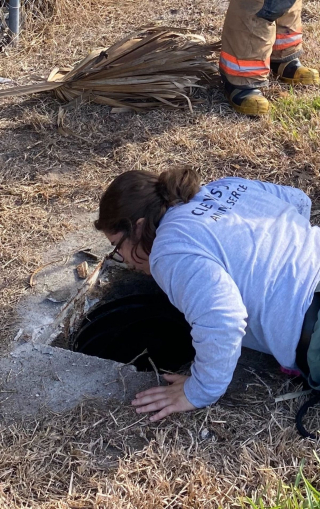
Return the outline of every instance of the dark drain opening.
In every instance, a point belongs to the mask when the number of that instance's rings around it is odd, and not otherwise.
[[[159,370],[176,371],[193,360],[195,351],[191,343],[190,327],[183,315],[171,304],[166,296],[162,294],[156,295],[133,295],[100,305],[86,315],[74,340],[73,350],[86,354],[125,363],[130,362],[147,348],[148,353],[138,358],[134,363],[139,371],[151,371],[152,367],[148,359],[149,356]]]

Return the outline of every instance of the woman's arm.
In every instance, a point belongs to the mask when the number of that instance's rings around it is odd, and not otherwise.
[[[181,387],[181,378],[168,387],[154,388],[144,392],[142,398],[148,398],[148,405],[161,401],[166,406],[170,406],[172,411],[184,411],[173,408],[170,393],[174,393],[175,387],[180,382],[180,397],[178,404],[185,406],[192,405],[189,409],[206,406],[215,402],[224,394],[232,378],[234,370],[241,352],[241,342],[245,332],[247,313],[237,286],[223,268],[217,263],[207,258],[194,255],[176,255],[161,256],[151,268],[152,275],[160,286],[167,294],[170,300],[185,316],[192,328],[193,345],[196,351],[195,359],[191,369],[192,375],[184,379]],[[143,411],[151,411],[156,408],[142,409],[142,403],[147,401],[138,398],[132,403]],[[182,401],[182,388],[186,400]],[[149,398],[155,393],[154,402]]]

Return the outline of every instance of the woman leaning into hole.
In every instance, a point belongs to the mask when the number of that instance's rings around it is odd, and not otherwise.
[[[131,171],[123,173],[114,180],[101,198],[99,216],[94,226],[105,234],[115,248],[114,252],[121,256],[128,265],[152,275],[174,306],[181,311],[192,328],[192,339],[196,354],[191,369],[191,376],[172,374],[163,375],[169,385],[151,388],[138,394],[132,403],[138,413],[154,412],[151,421],[157,421],[175,412],[187,411],[215,403],[225,392],[231,380],[243,346],[273,355],[282,366],[290,370],[299,369],[308,379],[311,386],[320,388],[320,323],[317,319],[320,306],[320,228],[309,225],[311,201],[300,189],[233,177],[223,179],[201,186],[195,170],[178,168],[164,172],[159,175],[144,171]]]

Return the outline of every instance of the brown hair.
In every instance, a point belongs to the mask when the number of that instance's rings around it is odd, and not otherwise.
[[[188,203],[199,190],[199,178],[196,172],[188,167],[171,169],[158,175],[147,171],[127,171],[116,178],[104,193],[100,201],[99,212],[99,218],[94,223],[96,228],[107,233],[115,234],[121,232],[132,241],[136,252],[137,245],[140,244],[145,253],[149,255],[161,219],[169,208],[180,203]],[[139,218],[144,218],[141,236],[138,240],[135,235],[136,222]]]

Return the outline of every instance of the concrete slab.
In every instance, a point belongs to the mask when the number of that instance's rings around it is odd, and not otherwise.
[[[134,366],[125,365],[112,361],[89,356],[46,345],[29,343],[20,346],[1,360],[0,367],[0,417],[4,420],[20,419],[27,416],[37,417],[49,410],[59,412],[73,408],[86,398],[98,398],[104,402],[115,400],[123,403],[131,401],[136,393],[157,383],[155,373],[147,373],[137,372]]]
[[[22,299],[17,306],[17,329],[23,331],[20,335],[22,341],[25,340],[40,343],[51,343],[50,335],[58,332],[55,320],[68,301],[74,297],[85,284],[84,280],[79,278],[76,268],[80,262],[87,261],[89,268],[89,274],[93,273],[99,260],[103,260],[104,256],[111,248],[110,244],[102,234],[94,229],[93,222],[97,217],[97,213],[87,213],[78,219],[79,228],[67,235],[65,239],[55,245],[47,252],[43,254],[43,268],[34,276],[34,286],[27,291],[26,298]],[[90,259],[80,250],[90,248],[92,253],[97,256],[97,261]],[[88,307],[96,302],[88,302]]]
[[[84,315],[89,309],[100,301],[114,300],[125,296],[142,293],[154,293],[160,290],[151,277],[125,268],[125,264],[117,264],[111,261],[105,261],[101,267],[100,264],[112,247],[108,241],[101,233],[94,230],[93,222],[97,215],[91,213],[81,218],[82,224],[79,230],[72,232],[43,255],[43,267],[35,276],[34,281],[35,285],[27,291],[26,297],[19,302],[16,308],[17,318],[17,328],[13,337],[12,347],[28,342],[58,346],[69,348],[69,339],[76,330]],[[79,279],[76,268],[82,261],[87,261],[89,268],[87,279]],[[85,247],[91,250],[89,255],[84,253]],[[94,253],[96,260],[91,259]]]
[[[135,367],[74,352],[68,349],[71,337],[84,315],[92,305],[102,300],[107,301],[133,294],[159,291],[151,278],[125,269],[110,261],[102,265],[89,259],[89,277],[85,280],[80,280],[76,272],[76,266],[86,258],[86,254],[78,252],[89,247],[101,262],[111,247],[107,240],[92,227],[96,214],[91,213],[81,218],[81,228],[73,232],[43,255],[43,268],[35,276],[35,286],[30,289],[27,296],[17,306],[17,328],[10,347],[12,353],[5,353],[0,358],[0,419],[20,419],[26,416],[38,416],[49,410],[59,412],[73,408],[85,398],[96,398],[105,402],[112,400],[128,403],[136,393],[157,383],[155,374],[137,372]]]
[[[8,422],[29,416],[40,417],[49,410],[57,413],[71,409],[86,399],[95,399],[107,407],[109,402],[129,403],[137,392],[157,385],[155,372],[137,372],[135,367],[54,347],[48,345],[28,343],[20,346],[1,360],[0,365],[0,420]],[[244,348],[235,373],[226,395],[221,399],[226,404],[241,404],[243,394],[251,390],[255,399],[260,392],[259,397],[270,398],[272,388],[276,391],[283,376],[275,359],[267,355]],[[260,391],[258,386],[260,381]]]

